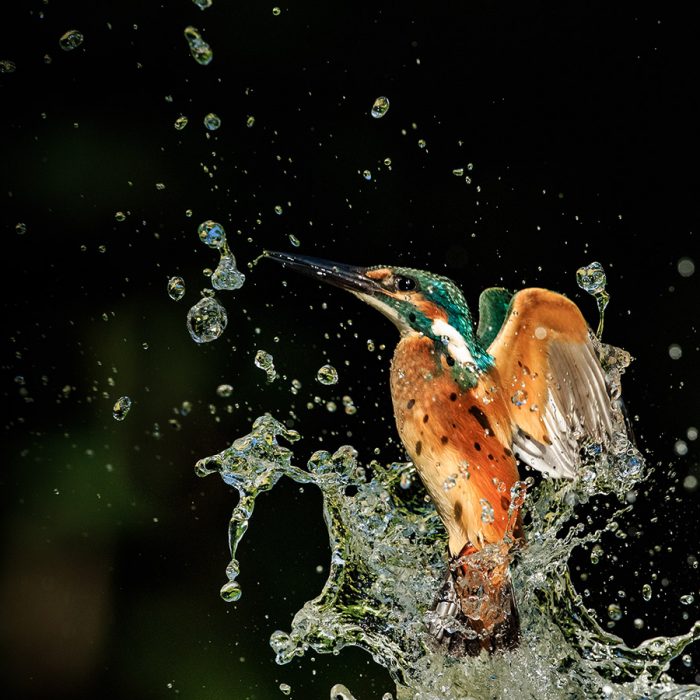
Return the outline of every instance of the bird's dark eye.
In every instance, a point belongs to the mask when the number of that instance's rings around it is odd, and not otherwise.
[[[416,281],[408,277],[400,276],[395,277],[395,286],[398,291],[411,291],[416,289]]]

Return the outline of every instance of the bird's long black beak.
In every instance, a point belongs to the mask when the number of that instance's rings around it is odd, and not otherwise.
[[[352,292],[367,294],[376,294],[378,287],[377,283],[366,276],[367,268],[348,265],[311,257],[271,251],[265,251],[264,255],[288,268],[319,280]]]

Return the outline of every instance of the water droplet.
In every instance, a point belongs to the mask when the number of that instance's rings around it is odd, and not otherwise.
[[[338,383],[338,373],[335,367],[329,364],[327,364],[318,369],[316,378],[318,382],[324,385],[332,385]]]
[[[221,124],[221,119],[214,113],[208,113],[204,118],[203,122],[206,128],[210,131],[214,131],[220,128]]]
[[[219,263],[215,271],[211,276],[211,283],[214,288],[218,290],[227,290],[231,291],[239,289],[243,284],[245,280],[245,275],[237,269],[235,258],[231,253],[222,255]]]
[[[132,405],[132,399],[128,396],[121,396],[115,403],[112,410],[112,414],[114,419],[118,421],[123,421],[130,410]]]
[[[9,60],[0,60],[0,73],[13,73],[16,69],[16,65],[13,61]]]
[[[283,213],[283,209],[281,205],[275,205],[274,208],[274,212],[276,215],[280,215]]]
[[[229,581],[223,585],[220,590],[220,595],[223,600],[227,602],[236,602],[241,598],[242,592],[239,583],[236,581]]]
[[[213,3],[213,0],[193,0],[194,4],[198,6],[201,10],[205,10],[211,7]]]
[[[169,297],[175,301],[179,301],[184,297],[186,290],[184,279],[178,276],[174,276],[169,279],[167,285],[167,290]]]
[[[412,478],[408,472],[403,472],[400,477],[399,484],[402,489],[406,490],[410,488],[412,483]]]
[[[280,683],[279,688],[280,691],[285,695],[290,695],[291,691],[291,686],[285,683]]]
[[[297,237],[292,234],[289,235],[289,240],[291,244],[295,247],[299,247],[300,245],[300,241]]]
[[[272,382],[276,379],[277,375],[274,365],[274,361],[272,355],[263,350],[258,350],[256,354],[254,362],[257,367],[266,372],[268,384]]]
[[[417,143],[418,143],[419,148],[424,149],[426,148],[427,144],[427,142],[423,139],[419,139]]]
[[[604,551],[600,545],[596,543],[593,547],[591,551],[590,558],[592,564],[597,565],[600,561],[604,554]]]
[[[372,106],[371,111],[371,116],[377,119],[381,118],[388,112],[390,105],[389,98],[382,96],[376,98]]]
[[[391,158],[387,157],[388,158],[385,158],[383,162],[386,167],[390,168],[392,164],[392,162]]]
[[[223,398],[227,398],[231,396],[233,392],[233,387],[229,384],[222,384],[217,387],[216,392],[218,396]]]
[[[526,404],[528,396],[526,391],[519,389],[511,396],[511,401],[514,405],[518,406],[522,406]]]
[[[198,228],[198,233],[200,240],[210,247],[219,249],[226,243],[226,235],[224,227],[220,224],[211,220],[207,220],[200,224]]]
[[[201,65],[208,65],[211,61],[213,57],[213,52],[210,46],[205,42],[197,29],[192,26],[187,26],[184,31],[184,35],[188,42],[192,57]]]
[[[114,216],[116,221],[121,222],[125,221],[127,217],[125,213],[121,211],[117,211]]]
[[[166,185],[164,184],[165,183],[159,182],[155,184],[157,190],[162,191],[166,188]]]
[[[246,120],[246,124],[247,128],[251,128],[254,126],[255,122],[255,118],[253,115],[249,115]]]
[[[686,433],[688,440],[693,441],[697,440],[698,436],[698,429],[692,426],[688,428]]]
[[[181,406],[179,410],[180,415],[185,416],[189,415],[192,409],[192,403],[186,400],[181,403]]]
[[[486,524],[494,523],[495,518],[494,509],[490,502],[485,498],[480,499],[481,509],[481,521]]]
[[[213,341],[220,337],[226,327],[228,320],[225,308],[216,300],[210,297],[204,297],[189,310],[187,317],[187,321],[188,329],[193,340],[198,343],[204,343]]]
[[[374,339],[367,339],[367,348],[369,352],[374,352],[375,350],[375,344],[373,340]]]
[[[454,488],[457,483],[457,475],[451,475],[447,477],[443,483],[443,490],[447,492]]]
[[[610,298],[605,288],[607,280],[603,266],[598,262],[593,262],[588,265],[579,268],[576,273],[576,278],[578,286],[595,297],[599,313],[599,322],[596,334],[599,339],[602,334],[604,322],[604,312]]]
[[[363,178],[368,181],[369,181],[372,179],[372,175],[370,171],[368,170],[364,170],[362,173]]]
[[[15,230],[18,235],[22,235],[26,234],[27,230],[27,226],[24,222],[20,222],[15,225]]]
[[[607,612],[610,619],[614,621],[618,621],[622,619],[623,615],[622,610],[619,605],[615,603],[611,603],[608,607]]]
[[[670,358],[674,360],[677,360],[681,358],[683,353],[681,346],[677,344],[671,344],[668,349],[668,353]]]
[[[645,583],[642,587],[642,594],[643,600],[647,602],[651,600],[652,594],[652,589],[650,585]]]
[[[281,13],[281,9],[278,7],[276,6],[272,8],[272,12],[273,16],[280,16]]]
[[[685,278],[690,277],[694,274],[695,270],[695,263],[691,258],[687,257],[683,257],[678,261],[677,265],[677,269],[680,275]]]
[[[692,594],[686,594],[679,597],[681,598],[679,599],[682,605],[691,605],[695,602],[694,595]]]
[[[452,170],[452,174],[459,177],[463,176],[464,172],[464,168],[456,168]]]
[[[693,660],[691,655],[689,654],[684,654],[681,656],[681,660],[684,666],[688,668],[691,668],[693,664]]]
[[[72,50],[80,46],[83,42],[84,38],[80,31],[74,29],[66,32],[59,38],[59,44],[62,49],[66,51]]]
[[[688,447],[687,443],[683,440],[677,440],[674,445],[674,453],[680,456],[686,456],[688,452]]]
[[[188,116],[182,115],[175,120],[174,125],[175,129],[179,131],[184,129],[188,123]]]
[[[579,268],[576,273],[576,277],[577,283],[580,288],[593,295],[597,294],[605,290],[606,282],[606,276],[602,265],[598,262],[594,262],[586,266]]]

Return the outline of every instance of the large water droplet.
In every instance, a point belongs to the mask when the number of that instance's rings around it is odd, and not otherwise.
[[[291,694],[291,686],[285,683],[280,683],[279,685],[279,689],[283,694],[287,696]]]
[[[241,598],[242,592],[239,583],[236,581],[229,581],[223,585],[220,590],[220,595],[223,600],[227,602],[236,602]]]
[[[602,265],[598,262],[594,262],[586,266],[579,268],[576,273],[576,278],[578,286],[587,292],[593,295],[597,294],[605,290],[606,282],[606,276]]]
[[[176,130],[183,130],[188,123],[188,117],[184,115],[180,115],[174,122],[174,126]]]
[[[222,384],[217,387],[216,392],[218,396],[223,398],[227,398],[231,396],[233,392],[233,387],[229,384]]]
[[[187,323],[190,334],[194,341],[198,343],[210,342],[220,337],[226,327],[228,320],[226,310],[216,299],[209,297],[204,297],[189,310],[187,317]]]
[[[211,277],[211,283],[214,288],[218,290],[227,290],[231,291],[241,288],[245,280],[245,275],[237,269],[235,258],[231,253],[222,256],[218,265]]]
[[[650,585],[645,583],[642,587],[642,594],[643,600],[647,602],[651,600],[652,594],[652,589]]]
[[[221,124],[221,120],[219,116],[214,113],[208,113],[204,118],[203,122],[206,128],[210,131],[214,131],[220,128]]]
[[[59,38],[59,44],[62,49],[66,51],[72,50],[80,46],[84,42],[84,37],[80,31],[74,29],[66,32]]]
[[[383,96],[378,96],[375,100],[372,106],[371,111],[371,116],[378,119],[382,117],[386,114],[390,107],[390,103],[387,97]]]
[[[332,385],[338,383],[338,373],[335,367],[329,364],[327,364],[318,369],[316,378],[319,383],[326,385]]]
[[[128,396],[122,396],[114,403],[112,414],[114,419],[118,421],[123,421],[130,410],[132,405],[132,399]]]
[[[184,29],[184,35],[188,42],[192,57],[201,65],[208,65],[211,61],[213,57],[213,52],[209,44],[204,41],[198,30],[195,27],[189,26]]]
[[[186,290],[184,279],[178,276],[174,276],[168,280],[167,289],[168,294],[171,299],[178,301],[184,297]]]
[[[201,241],[211,248],[221,248],[226,241],[226,235],[224,227],[220,224],[211,220],[207,220],[200,224],[198,228],[198,234]]]

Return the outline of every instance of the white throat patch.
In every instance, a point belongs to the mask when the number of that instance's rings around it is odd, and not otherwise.
[[[448,323],[441,319],[435,319],[432,324],[431,329],[435,336],[444,338],[446,342],[448,354],[458,363],[476,365],[475,361],[468,348],[464,339],[458,331]]]

